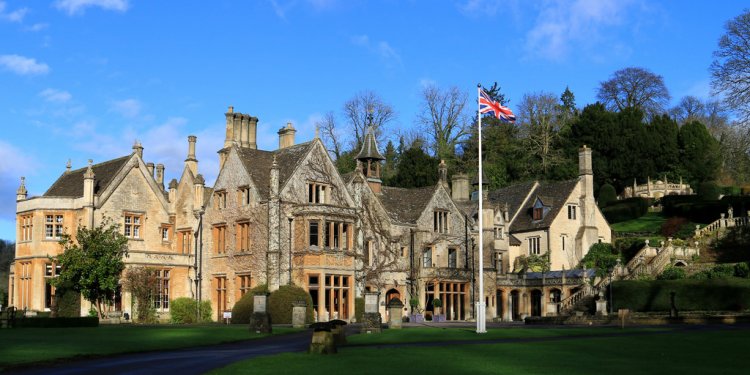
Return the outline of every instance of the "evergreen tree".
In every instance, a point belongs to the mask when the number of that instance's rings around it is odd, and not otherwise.
[[[702,123],[693,121],[687,123],[680,128],[679,133],[679,142],[682,165],[687,175],[687,177],[693,186],[697,186],[699,182],[712,181],[716,178],[720,165],[719,144],[708,132],[706,128]]]
[[[428,186],[436,184],[438,177],[438,167],[439,161],[423,151],[421,147],[411,147],[400,156],[396,173],[387,185],[398,187],[411,188]]]

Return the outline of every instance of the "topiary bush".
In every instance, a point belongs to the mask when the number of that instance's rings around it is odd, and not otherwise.
[[[602,185],[599,191],[598,200],[598,204],[600,208],[606,207],[617,201],[617,195],[614,187],[610,184],[606,183],[606,184]]]
[[[363,320],[364,313],[365,307],[365,302],[364,298],[360,297],[359,298],[355,298],[355,318],[357,322],[362,322]]]
[[[664,269],[660,275],[658,275],[657,280],[677,280],[686,278],[686,273],[683,267],[679,267],[671,266]]]
[[[271,317],[271,321],[275,324],[292,324],[292,318],[293,304],[298,301],[303,301],[307,304],[306,315],[306,324],[314,323],[312,305],[313,307],[312,299],[309,293],[299,286],[293,285],[283,285],[277,290],[271,293],[268,299],[268,312]]]
[[[232,316],[231,323],[236,324],[249,324],[250,318],[253,312],[253,298],[256,293],[268,293],[268,288],[266,284],[260,284],[243,295],[241,299],[234,304],[232,311]]]
[[[199,322],[203,323],[212,321],[212,310],[210,301],[201,301],[200,308],[200,321],[197,316],[197,310],[198,302],[192,298],[186,297],[182,297],[170,301],[170,319],[171,323],[180,324],[190,324]]]

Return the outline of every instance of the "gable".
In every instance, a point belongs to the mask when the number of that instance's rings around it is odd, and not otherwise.
[[[244,161],[241,157],[241,149],[233,147],[228,154],[223,167],[220,171],[217,177],[213,187],[210,191],[206,191],[207,206],[213,206],[213,200],[212,198],[213,192],[224,190],[229,194],[239,187],[248,187],[251,191],[251,199],[255,201],[259,201],[261,196],[259,191],[259,187],[252,175],[247,170]],[[229,195],[234,197],[234,194]]]
[[[519,232],[544,229],[549,228],[554,220],[565,205],[571,195],[578,185],[579,179],[565,181],[540,183],[536,186],[531,195],[535,197],[531,202],[526,204],[521,210],[513,221],[510,228],[511,232]],[[533,215],[533,211],[534,207],[548,208],[548,209],[541,220],[534,220]]]
[[[286,200],[304,204],[308,203],[308,183],[318,183],[326,186],[328,191],[327,204],[350,207],[354,207],[354,202],[344,181],[341,177],[322,143],[317,138],[311,142],[307,152],[303,157],[299,158],[294,168],[287,167],[288,175],[284,175],[280,168],[280,195]]]
[[[87,169],[86,167],[63,173],[50,187],[43,195],[47,197],[83,197],[83,176]],[[106,189],[118,173],[133,155],[129,155],[92,165],[92,168],[95,175],[95,181],[94,194],[98,195]]]
[[[142,211],[143,212],[157,210],[165,213],[169,210],[164,197],[160,190],[155,190],[151,183],[153,180],[150,175],[143,173],[142,168],[137,168],[130,164],[128,168],[124,168],[114,181],[109,186],[99,203],[97,208],[116,217],[124,210]]]
[[[154,195],[161,204],[164,210],[167,211],[169,206],[167,199],[153,177],[148,173],[148,169],[141,159],[134,155],[132,155],[126,164],[122,166],[112,179],[108,185],[100,194],[98,204],[99,207],[103,206],[117,190],[123,189],[134,188],[142,186],[144,189],[148,189],[150,195]],[[127,179],[132,183],[132,176],[139,176],[138,183],[124,186],[123,184]]]

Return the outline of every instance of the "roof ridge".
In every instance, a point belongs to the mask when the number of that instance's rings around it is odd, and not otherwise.
[[[116,161],[120,161],[122,159],[128,158],[132,156],[132,154],[128,154],[130,155],[127,155],[108,160],[98,163],[92,164],[91,166],[92,168],[110,163],[112,163]],[[88,166],[64,172],[63,173],[65,174],[80,172],[87,170]]]

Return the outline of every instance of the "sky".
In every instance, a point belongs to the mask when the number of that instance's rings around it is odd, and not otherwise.
[[[23,175],[30,196],[41,195],[64,171],[69,158],[74,169],[84,167],[89,159],[99,162],[130,154],[135,140],[142,142],[145,161],[166,164],[165,181],[179,177],[187,151],[187,135],[196,135],[199,169],[211,186],[218,172],[218,150],[223,146],[226,107],[258,117],[258,148],[270,150],[278,147],[277,131],[289,121],[295,125],[297,143],[312,139],[316,122],[329,110],[339,115],[345,102],[358,93],[372,90],[395,109],[397,116],[389,131],[414,128],[424,86],[458,87],[472,97],[477,83],[498,83],[513,109],[525,93],[550,92],[560,95],[568,86],[581,107],[596,101],[596,88],[616,71],[626,67],[643,67],[663,77],[675,103],[685,95],[710,98],[709,66],[726,22],[740,14],[745,6],[743,1],[573,0],[559,1],[488,0],[420,1],[299,0],[237,1],[57,0],[49,1],[0,0],[0,239],[15,240],[15,192]]]

